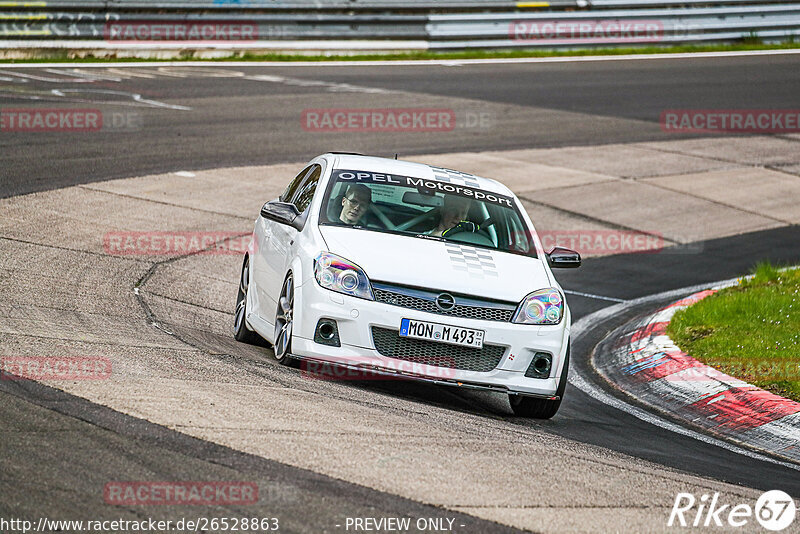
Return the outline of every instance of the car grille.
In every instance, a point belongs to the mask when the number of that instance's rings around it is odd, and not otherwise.
[[[438,308],[435,301],[442,292],[437,292],[373,283],[373,291],[376,301],[402,307],[441,315],[464,318],[503,322],[510,322],[516,309],[515,305],[455,296],[456,303],[452,310],[445,311]]]
[[[373,340],[376,348],[382,356],[439,367],[480,372],[489,372],[497,367],[505,351],[505,347],[485,344],[482,349],[471,348],[406,337],[400,337],[398,331],[377,327],[372,327]]]

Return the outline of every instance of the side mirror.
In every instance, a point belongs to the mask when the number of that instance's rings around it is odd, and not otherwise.
[[[260,213],[262,217],[283,224],[291,226],[300,231],[303,227],[305,222],[305,218],[300,216],[299,210],[293,204],[277,201],[269,201],[263,206]]]
[[[559,247],[554,247],[547,255],[549,265],[553,268],[578,268],[581,264],[581,258],[579,253],[570,249]]]

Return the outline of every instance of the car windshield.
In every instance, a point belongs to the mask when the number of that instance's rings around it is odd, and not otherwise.
[[[535,247],[531,234],[511,197],[455,183],[362,171],[334,170],[320,213],[320,224],[342,226],[362,230],[399,234],[422,238],[465,243],[480,247],[536,257]]]

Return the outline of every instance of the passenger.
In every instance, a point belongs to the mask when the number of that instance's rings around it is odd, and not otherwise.
[[[370,188],[362,184],[353,184],[348,187],[345,195],[342,200],[342,209],[339,216],[340,222],[349,225],[357,225],[361,219],[366,213],[371,203],[371,198],[372,194]]]
[[[470,206],[470,199],[463,197],[450,195],[446,195],[442,206],[440,209],[440,221],[437,227],[428,233],[427,235],[437,236],[441,237],[446,231],[456,226],[467,218]]]

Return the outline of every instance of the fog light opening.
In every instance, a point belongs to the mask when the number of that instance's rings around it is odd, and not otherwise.
[[[537,352],[533,357],[526,373],[525,376],[531,378],[538,378],[540,379],[549,377],[551,371],[552,361],[552,357],[550,354]]]
[[[314,341],[320,344],[339,347],[340,343],[337,322],[331,319],[320,319],[315,330]]]

